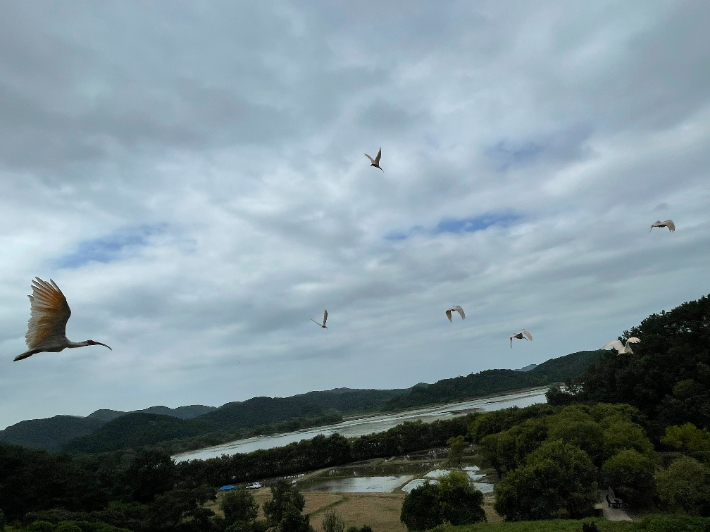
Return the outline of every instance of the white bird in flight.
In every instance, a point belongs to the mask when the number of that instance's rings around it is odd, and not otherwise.
[[[518,333],[510,336],[510,347],[512,348],[513,341],[512,343],[513,338],[520,339],[526,339],[532,341],[533,339],[531,333],[525,329],[523,329]]]
[[[22,360],[40,352],[59,352],[67,348],[75,348],[94,345],[101,345],[111,349],[108,345],[90,340],[82,342],[73,342],[67,339],[65,332],[67,322],[71,316],[71,312],[65,297],[57,285],[50,278],[50,284],[36,277],[32,282],[33,294],[28,296],[31,303],[31,316],[28,323],[28,330],[25,337],[29,350],[15,357],[14,361]]]
[[[326,309],[324,312],[323,322],[322,324],[312,319],[310,320],[312,321],[318,325],[323,328],[328,328],[326,327],[326,323],[328,316],[328,312]]]
[[[667,227],[671,233],[675,231],[675,226],[673,221],[669,219],[664,221],[665,222],[657,221],[653,224],[652,225],[649,231],[650,233],[654,227],[660,228]]]
[[[464,311],[461,306],[456,305],[451,307],[445,311],[446,315],[450,322],[452,322],[452,311],[457,311],[460,315],[462,319],[465,319],[465,315]]]
[[[371,166],[375,167],[383,171],[384,172],[382,168],[379,165],[380,160],[381,156],[381,148],[380,148],[377,155],[374,159],[372,157],[365,153],[366,157],[371,161]]]
[[[630,343],[640,343],[640,339],[636,337],[630,337],[627,341],[625,346],[621,341],[617,340],[608,343],[603,346],[602,349],[606,349],[607,347],[611,347],[617,350],[618,354],[632,354],[633,352],[631,348]]]

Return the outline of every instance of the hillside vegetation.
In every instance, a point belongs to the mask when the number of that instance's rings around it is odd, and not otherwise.
[[[556,404],[584,401],[618,402],[633,405],[649,418],[652,435],[658,437],[666,425],[689,422],[704,429],[710,429],[710,297],[705,296],[698,300],[685,303],[669,311],[651,315],[629,331],[623,331],[623,341],[632,336],[640,337],[641,342],[633,346],[633,354],[617,355],[615,351],[605,353],[601,359],[590,366],[578,380],[575,394],[552,393],[549,401]]]
[[[603,355],[604,351],[583,351],[546,361],[528,371],[508,370],[503,369],[487,370],[463,377],[441,380],[426,387],[416,387],[408,393],[393,399],[386,403],[383,408],[394,410],[462,400],[530,387],[546,385],[578,377],[592,364],[598,361]]]

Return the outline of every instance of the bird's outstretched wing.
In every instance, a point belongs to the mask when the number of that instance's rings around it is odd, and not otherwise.
[[[670,232],[674,232],[675,230],[675,226],[673,221],[671,220],[667,220],[663,222],[668,228]]]
[[[453,311],[457,311],[460,315],[462,319],[465,319],[465,315],[464,311],[461,306],[455,305],[457,306],[452,306],[449,310]]]
[[[630,337],[629,339],[628,337],[627,343],[639,343],[642,341],[637,337]]]
[[[317,325],[322,326],[322,324],[312,319],[310,320],[312,321],[317,324]]]
[[[381,156],[381,148],[380,148],[374,162],[379,165],[379,163]]]
[[[615,340],[606,344],[602,347],[602,349],[606,349],[608,347],[612,347],[618,351],[619,353],[623,351],[624,350],[624,346],[619,340]]]
[[[511,335],[510,338],[510,347],[512,350],[512,346],[513,342],[512,341],[515,335]]]
[[[377,164],[375,160],[372,157],[365,153],[366,157],[370,160],[372,164]]]
[[[452,322],[452,314],[451,309],[447,309],[445,312],[447,317],[450,322]]]
[[[27,345],[31,350],[41,347],[49,342],[54,338],[65,338],[66,324],[72,314],[64,295],[51,278],[49,283],[37,278],[32,283],[33,294],[28,296],[31,302],[31,316],[28,323],[28,330],[25,337]]]
[[[659,220],[652,224],[650,229],[649,232],[651,232],[654,227],[658,227],[661,222]]]
[[[328,316],[328,311],[326,310],[324,311],[323,326],[327,325],[326,324],[326,323]]]
[[[530,332],[524,329],[523,328],[521,332],[526,336],[528,340],[532,341],[532,336]]]

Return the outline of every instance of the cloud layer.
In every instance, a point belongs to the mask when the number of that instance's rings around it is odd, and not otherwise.
[[[492,1],[403,6],[399,3],[320,4],[207,2],[199,4],[73,1],[55,4],[3,1],[0,22],[0,261],[0,426],[61,413],[85,415],[98,408],[137,409],[152,405],[219,404],[258,395],[280,396],[341,386],[393,388],[498,367],[515,368],[579,350],[596,349],[648,315],[710,293],[710,69],[710,48],[706,36],[710,5],[700,2],[521,3],[515,11]],[[75,341],[93,338],[115,349],[85,348],[11,362],[24,348],[30,280],[35,276],[56,280],[74,311],[66,332]],[[467,320],[448,323],[443,310],[457,303],[466,310]],[[508,336],[526,327],[535,341],[508,345]],[[654,220],[674,219],[678,232],[648,229]],[[382,174],[364,157],[382,147]],[[327,331],[313,325],[326,307],[330,314]]]

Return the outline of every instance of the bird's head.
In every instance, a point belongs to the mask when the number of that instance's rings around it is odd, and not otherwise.
[[[113,349],[109,346],[100,342],[98,342],[91,340],[87,340],[87,344],[90,345],[100,345],[108,348],[111,350]]]

